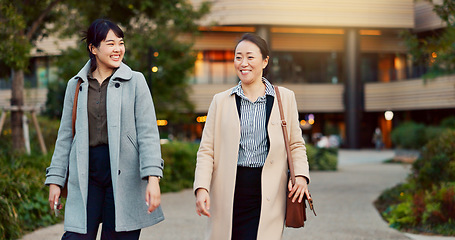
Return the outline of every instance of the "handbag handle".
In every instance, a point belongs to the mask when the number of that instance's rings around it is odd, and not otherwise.
[[[77,102],[78,98],[79,90],[82,80],[80,78],[77,83],[75,93],[73,105],[72,114],[72,131],[73,137],[74,139],[75,131],[75,126],[77,111]]]
[[[294,186],[295,183],[295,177],[293,161],[289,145],[289,142],[287,134],[287,124],[285,119],[284,116],[281,98],[280,93],[277,86],[274,86],[274,87],[277,97],[281,120],[281,124],[284,138],[285,146],[287,154],[288,166],[289,168],[291,181]]]

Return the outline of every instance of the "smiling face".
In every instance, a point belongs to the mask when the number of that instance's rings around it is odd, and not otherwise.
[[[256,81],[262,82],[263,69],[267,66],[269,57],[268,56],[264,59],[258,46],[255,44],[247,40],[244,40],[239,43],[236,48],[235,53],[234,66],[237,74],[239,78],[242,82],[242,84],[250,84],[258,82]]]
[[[91,52],[95,55],[97,63],[97,68],[104,70],[112,70],[119,67],[122,61],[125,52],[125,48],[123,38],[117,37],[114,32],[110,30],[107,35],[105,40],[101,41],[99,47],[91,46]]]

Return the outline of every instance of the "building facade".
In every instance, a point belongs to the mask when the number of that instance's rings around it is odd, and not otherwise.
[[[233,67],[234,48],[238,40],[245,32],[254,32],[266,39],[271,49],[271,70],[267,78],[274,84],[284,86],[295,92],[303,133],[307,141],[314,142],[314,136],[338,136],[343,147],[352,148],[373,147],[372,136],[376,127],[381,128],[386,146],[391,148],[390,135],[393,126],[407,120],[435,124],[445,117],[453,115],[455,108],[455,76],[447,76],[425,81],[421,77],[426,68],[413,65],[403,40],[400,36],[402,31],[429,32],[446,27],[432,10],[433,6],[426,1],[402,0],[380,0],[376,1],[358,0],[341,1],[335,0],[312,1],[308,0],[284,0],[280,1],[262,0],[211,0],[211,11],[200,23],[201,35],[197,37],[194,47],[198,52],[194,73],[191,77],[191,100],[200,119],[204,119],[213,95],[237,84],[238,80]],[[26,92],[27,103],[44,105],[47,83],[54,80],[56,70],[53,63],[62,49],[77,44],[71,39],[42,39],[32,53],[34,57],[27,78],[29,88]],[[8,83],[0,82],[0,106],[8,105]],[[200,137],[203,124],[195,121],[195,138]],[[202,0],[190,0],[196,8],[201,4]]]
[[[212,0],[212,11],[201,23],[202,36],[197,39],[195,47],[199,52],[192,81],[192,100],[196,105],[196,111],[202,115],[206,113],[213,95],[235,85],[238,81],[233,68],[234,48],[239,38],[246,32],[255,32],[267,41],[271,49],[271,72],[268,77],[272,83],[290,88],[296,93],[297,103],[303,132],[307,140],[312,141],[312,136],[329,135],[336,135],[340,137],[343,146],[350,148],[373,147],[371,139],[376,127],[381,128],[386,146],[391,147],[390,134],[393,124],[407,120],[411,120],[433,124],[452,114],[455,107],[455,76],[449,76],[425,82],[420,78],[426,69],[412,65],[404,42],[400,37],[400,32],[410,30],[420,32],[433,30],[444,27],[441,20],[432,11],[432,5],[425,1],[401,0],[382,0],[373,2],[364,0],[339,1],[333,0],[316,1],[304,0],[263,1],[249,0]],[[200,4],[200,0],[192,0],[195,7]]]

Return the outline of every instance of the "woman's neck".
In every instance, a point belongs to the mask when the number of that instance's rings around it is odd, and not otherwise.
[[[113,71],[113,69],[107,68],[101,68],[98,66],[92,74],[95,79],[97,79],[100,84],[107,78],[112,75]]]
[[[260,97],[265,95],[265,89],[266,89],[265,85],[262,81],[262,79],[258,80],[257,80],[250,84],[244,84],[242,81],[241,87],[242,85],[242,89],[245,95],[250,101],[254,102]]]

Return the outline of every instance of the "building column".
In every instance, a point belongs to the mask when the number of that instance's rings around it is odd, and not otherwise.
[[[271,60],[273,55],[272,49],[271,42],[271,36],[270,27],[268,26],[257,26],[256,29],[256,34],[262,38],[266,41],[269,48],[269,54]],[[267,76],[263,76],[265,77],[269,80],[271,80],[273,79],[272,66],[272,61],[269,61],[268,66],[268,72]]]
[[[363,109],[363,84],[360,77],[360,37],[357,29],[347,29],[345,35],[345,66],[344,64],[345,72],[345,85],[344,98],[345,112],[346,134],[346,147],[350,149],[359,148],[360,128]]]
[[[256,29],[256,34],[265,40],[269,46],[269,48],[271,47],[270,38],[270,28],[267,26],[257,26]]]

